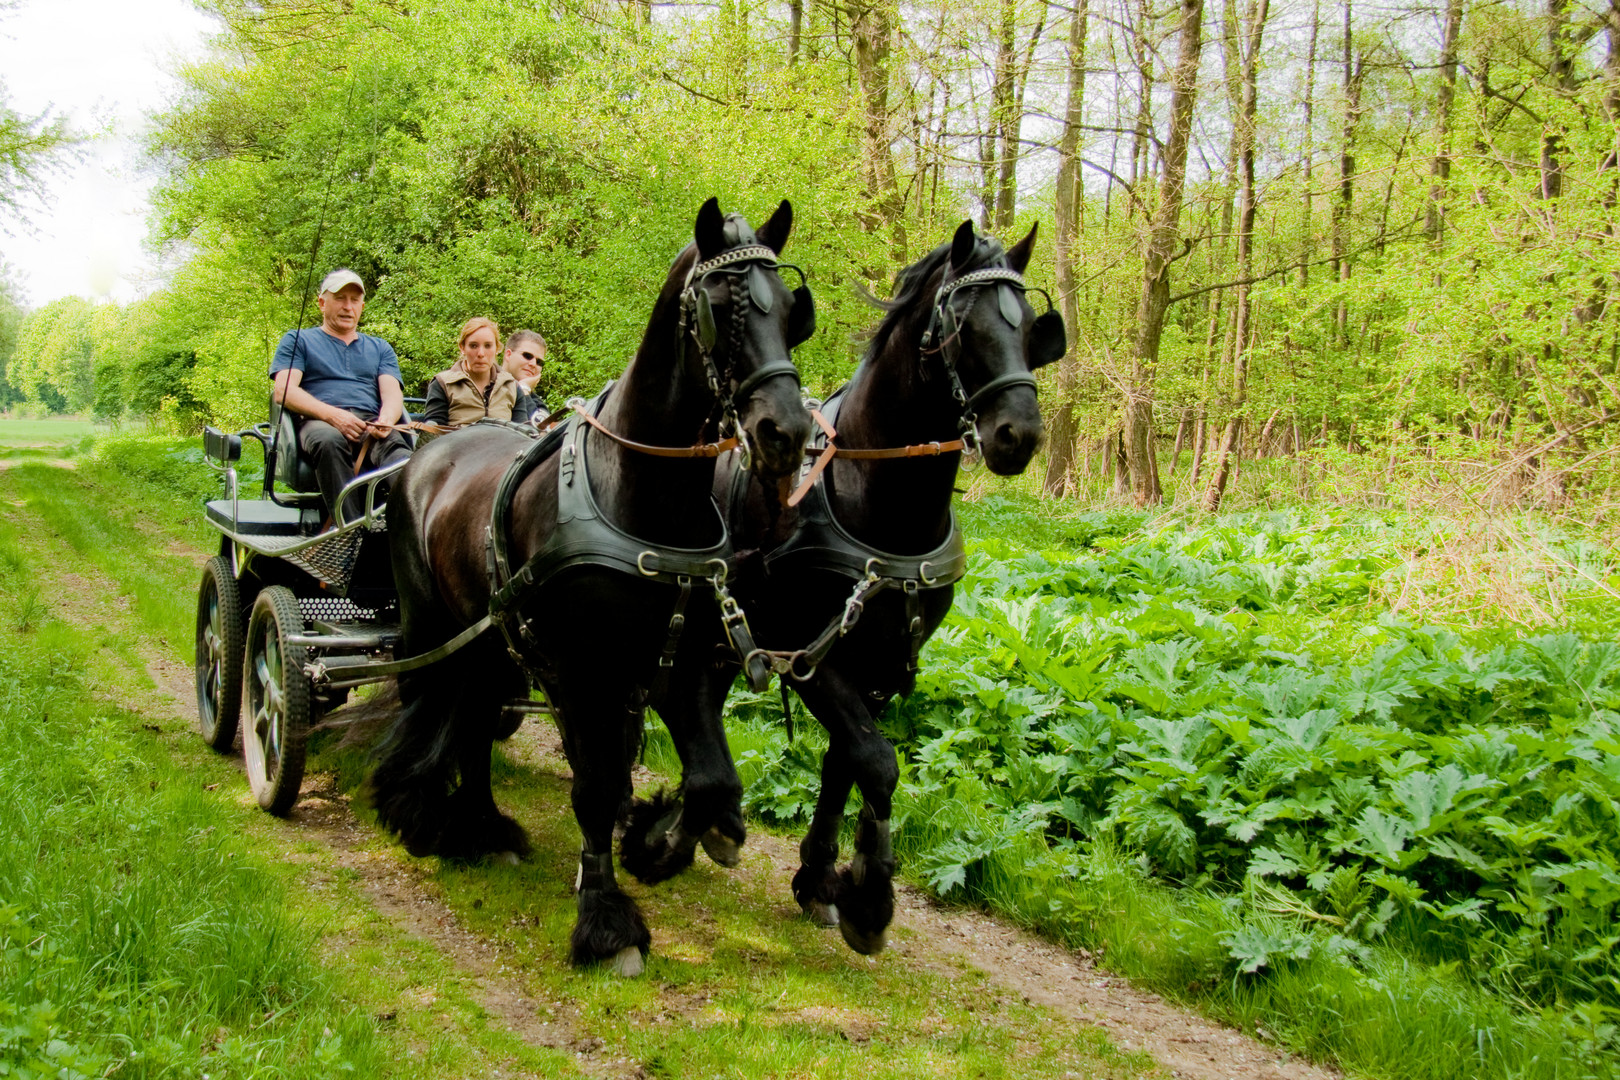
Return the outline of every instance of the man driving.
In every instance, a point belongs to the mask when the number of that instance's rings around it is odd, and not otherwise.
[[[354,271],[342,267],[326,275],[316,299],[323,318],[320,327],[286,332],[279,343],[270,368],[275,400],[301,417],[297,425],[299,447],[313,466],[327,510],[335,515],[337,498],[342,489],[362,468],[360,457],[363,450],[368,468],[380,468],[409,455],[411,447],[404,433],[393,429],[403,414],[402,378],[396,353],[387,342],[357,330],[366,297],[363,282]],[[344,514],[350,520],[364,510],[359,495],[351,495]]]

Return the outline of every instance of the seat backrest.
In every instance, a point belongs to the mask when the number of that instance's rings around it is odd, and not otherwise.
[[[279,403],[272,392],[269,408],[271,427],[276,447],[276,460],[273,480],[287,492],[302,494],[312,493],[319,499],[319,487],[313,468],[300,452],[294,414]],[[288,497],[289,502],[300,503],[306,500]]]

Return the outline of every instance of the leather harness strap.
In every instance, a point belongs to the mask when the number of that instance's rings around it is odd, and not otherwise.
[[[861,618],[866,601],[887,589],[899,589],[903,594],[909,650],[907,676],[915,674],[924,640],[920,590],[950,586],[966,573],[966,556],[961,530],[952,513],[950,534],[936,549],[920,555],[900,555],[876,549],[852,536],[837,522],[820,473],[833,455],[822,448],[811,452],[820,454],[806,471],[807,480],[794,495],[808,499],[790,538],[764,557],[767,575],[786,565],[833,572],[855,581],[840,613],[805,647],[793,650],[755,650],[777,674],[803,682],[813,677],[818,666]],[[841,396],[836,393],[824,406],[811,412],[830,447]],[[929,451],[906,453],[909,448],[881,451],[888,457],[921,456]],[[740,473],[731,493],[734,503],[745,484]]]
[[[634,451],[652,456],[667,458],[715,458],[739,445],[739,439],[734,436],[715,442],[699,444],[687,447],[671,447],[646,444],[627,439],[611,431],[594,415],[586,411],[582,411],[577,414],[593,428],[616,443]]]
[[[589,486],[586,429],[606,430],[592,422],[608,391],[589,406],[578,403],[567,423],[546,437],[530,442],[506,470],[497,487],[486,537],[487,563],[491,586],[490,615],[507,641],[509,654],[533,681],[541,683],[545,674],[526,659],[539,651],[531,620],[519,614],[518,608],[563,570],[578,566],[595,566],[677,586],[677,596],[659,659],[659,682],[668,676],[686,621],[686,608],[695,582],[706,582],[714,591],[727,635],[757,685],[770,676],[764,661],[747,661],[756,650],[745,616],[726,586],[733,549],[727,525],[714,504],[719,541],[703,549],[678,548],[647,541],[624,532],[602,513]],[[511,511],[518,486],[552,453],[562,453],[558,468],[556,524],[546,543],[515,571],[510,567]],[[697,457],[692,452],[672,456]]]
[[[842,457],[849,460],[882,460],[934,456],[967,449],[967,443],[960,438],[943,442],[938,441],[884,449],[850,449],[838,447],[832,442],[837,433],[819,409],[810,408],[811,415],[822,429],[828,440],[825,446],[808,452],[816,459],[798,486],[787,499],[786,506],[795,507],[800,503],[834,457]]]

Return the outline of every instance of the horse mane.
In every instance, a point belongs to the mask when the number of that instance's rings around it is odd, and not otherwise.
[[[860,295],[871,305],[885,312],[884,318],[870,334],[869,342],[862,358],[862,364],[879,355],[909,311],[921,300],[932,298],[925,295],[929,281],[948,263],[953,242],[947,239],[915,263],[900,270],[896,275],[891,298],[885,301],[860,288]],[[1005,249],[1001,242],[993,237],[977,236],[974,251],[964,272],[984,266],[1004,255]]]

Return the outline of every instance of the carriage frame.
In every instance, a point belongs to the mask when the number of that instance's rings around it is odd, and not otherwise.
[[[428,654],[399,658],[402,633],[379,486],[406,466],[406,460],[358,474],[344,487],[334,520],[327,520],[320,494],[297,488],[312,487],[307,470],[299,476],[298,446],[290,415],[273,407],[272,419],[231,434],[208,426],[203,433],[204,455],[223,483],[223,497],[204,502],[205,523],[220,533],[219,551],[204,566],[197,599],[195,666],[199,734],[214,751],[231,753],[239,731],[250,788],[262,809],[284,817],[298,801],[310,733],[326,713],[345,703],[350,689],[378,683],[445,658],[488,627],[482,621]],[[263,490],[244,498],[237,468],[245,438],[259,442],[266,453]],[[516,699],[505,706],[514,729],[526,715],[551,712],[545,703]],[[346,521],[341,507],[356,492],[363,498],[363,513]]]

